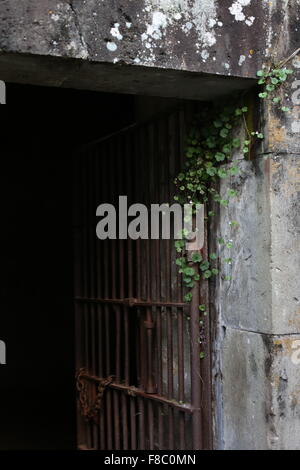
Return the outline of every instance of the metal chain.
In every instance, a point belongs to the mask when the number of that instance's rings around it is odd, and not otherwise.
[[[95,401],[91,403],[89,399],[89,395],[88,384],[92,383],[84,376],[88,375],[87,369],[81,368],[76,375],[76,387],[79,393],[79,402],[80,406],[81,414],[86,420],[93,420],[96,422],[101,406],[103,395],[106,388],[113,380],[113,376],[101,379],[97,387],[97,393]]]

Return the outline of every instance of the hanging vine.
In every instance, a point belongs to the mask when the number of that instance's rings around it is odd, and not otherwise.
[[[227,105],[221,108],[213,109],[205,109],[196,115],[187,137],[185,152],[186,161],[185,167],[177,176],[174,181],[176,188],[175,200],[182,205],[190,203],[193,215],[195,213],[197,204],[204,204],[211,200],[215,201],[223,207],[228,207],[230,199],[236,196],[236,191],[229,186],[225,198],[220,195],[215,188],[218,181],[239,173],[238,165],[234,164],[227,168],[221,165],[233,161],[234,152],[243,152],[246,158],[255,142],[264,139],[264,134],[260,131],[249,130],[246,118],[248,107],[243,105],[235,106]],[[193,295],[192,290],[195,284],[202,279],[207,280],[219,274],[219,265],[232,263],[231,257],[220,260],[216,253],[209,253],[205,259],[200,252],[194,252],[190,258],[186,250],[187,232],[183,230],[182,239],[175,241],[175,247],[178,254],[176,262],[183,279],[184,286],[189,289],[184,298],[185,302],[191,302]],[[257,71],[258,83],[263,88],[258,96],[262,99],[268,99],[283,112],[288,112],[289,108],[283,105],[280,97],[275,95],[275,91],[284,83],[293,71],[282,66],[295,55],[295,53],[278,66],[273,66]],[[217,240],[219,244],[229,248],[233,248],[233,241],[222,237]],[[207,315],[207,309],[206,305],[199,305],[201,317]],[[221,273],[222,279],[227,282],[231,277]],[[213,211],[208,211],[207,215],[208,219],[215,215]],[[238,228],[238,222],[233,220],[229,224]],[[239,137],[244,127],[244,138]],[[200,325],[204,324],[203,318],[200,318]],[[201,352],[201,357],[205,356]]]

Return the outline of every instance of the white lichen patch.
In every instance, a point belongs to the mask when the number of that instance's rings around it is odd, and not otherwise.
[[[238,65],[241,66],[242,66],[242,65],[245,61],[246,60],[246,56],[245,55],[241,55],[239,59]]]
[[[52,20],[57,22],[59,19],[60,18],[58,14],[51,14],[51,18]]]
[[[115,23],[113,28],[111,28],[110,33],[112,36],[119,40],[121,40],[123,39],[123,35],[120,33],[119,29],[120,25],[119,23]]]
[[[167,36],[167,29],[175,24],[179,22],[182,32],[186,35],[196,34],[196,41],[193,42],[198,53],[211,47],[216,43],[216,36],[215,29],[223,25],[218,19],[216,9],[215,2],[208,0],[194,0],[192,3],[188,0],[145,0],[146,5],[143,11],[149,17],[149,21],[145,23],[146,29],[141,35],[141,39],[146,45],[151,37],[152,41],[151,46],[151,53],[159,44],[155,43]],[[150,57],[147,52],[146,59]],[[141,51],[141,58],[143,55],[143,51]]]
[[[229,8],[230,13],[234,16],[236,21],[243,22],[245,22],[246,25],[250,26],[254,23],[255,19],[253,16],[247,17],[243,10],[245,6],[249,6],[251,4],[251,0],[237,0],[233,2],[233,3]]]
[[[204,62],[208,59],[210,55],[208,51],[207,50],[203,50],[201,53],[201,56]]]
[[[117,46],[115,42],[110,41],[109,40],[106,44],[107,49],[112,52],[113,52],[117,50]]]

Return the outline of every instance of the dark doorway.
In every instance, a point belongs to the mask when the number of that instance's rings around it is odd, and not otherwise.
[[[170,202],[171,190],[166,183],[183,162],[179,156],[184,137],[183,127],[174,125],[170,135],[166,119],[149,147],[148,127],[143,127],[137,143],[139,147],[139,170],[132,164],[130,169],[122,158],[129,155],[122,151],[122,144],[114,151],[114,135],[126,127],[136,128],[140,122],[151,119],[154,127],[159,125],[159,119],[152,117],[181,105],[179,101],[171,99],[149,98],[7,84],[7,101],[11,106],[2,126],[1,173],[1,201],[2,229],[1,233],[0,338],[7,344],[7,365],[0,367],[0,449],[75,449],[82,442],[86,448],[101,448],[99,429],[93,429],[76,439],[76,408],[75,351],[74,304],[74,271],[81,253],[74,258],[73,244],[74,222],[73,204],[74,200],[73,170],[75,156],[83,145],[110,135],[113,153],[107,161],[112,185],[105,183],[114,198],[117,194],[113,189],[126,192],[138,187],[139,173],[135,173],[131,187],[124,185],[128,171],[142,172],[144,181],[155,187],[149,156],[158,144],[158,154],[167,156],[168,164],[155,169],[164,189],[157,202]],[[145,421],[143,425],[141,412],[137,410],[140,421],[136,421],[137,448],[159,448],[152,439],[155,425],[161,436],[169,426],[174,429],[174,436],[168,431],[168,440],[161,448],[191,448],[210,447],[209,400],[200,403],[205,412],[200,412],[196,387],[191,391],[192,381],[200,383],[198,372],[192,373],[192,369],[183,370],[181,357],[180,376],[172,389],[171,380],[173,360],[167,347],[168,378],[161,375],[159,384],[147,376],[152,358],[147,351],[143,352],[146,364],[142,372],[135,360],[138,334],[140,343],[147,337],[158,317],[153,304],[136,310],[128,324],[128,336],[123,342],[131,338],[129,381],[138,388],[143,381],[140,393],[164,395],[167,401],[158,404],[165,409],[162,423],[158,414],[151,414],[151,401],[145,401]],[[181,333],[173,327],[187,328],[183,315],[184,306],[162,305],[164,318],[160,333],[167,344],[175,333],[178,339]],[[144,302],[148,294],[140,290],[147,289],[147,264],[152,253],[146,247],[138,264],[142,271],[140,278],[133,281],[144,284],[134,296]],[[124,398],[119,407],[114,407],[115,427],[119,427],[121,443],[134,441],[135,437],[129,424],[127,438],[124,426]],[[161,253],[163,262],[162,275],[170,282],[177,277],[171,262],[171,247]],[[115,298],[121,295],[122,279],[115,276],[117,292],[113,292],[113,270],[118,268],[112,264],[107,295]],[[95,147],[91,144],[85,158],[88,166],[82,165],[83,177],[93,179],[95,175],[89,161]],[[118,439],[115,429],[111,429],[112,445],[104,444],[103,448],[119,448]],[[75,187],[76,206],[81,206],[85,193]],[[123,297],[131,297],[128,278],[124,276]],[[186,371],[190,376],[186,396],[182,386]],[[140,180],[140,191],[131,195],[139,198],[147,196]],[[86,215],[91,222],[97,205],[91,205]],[[182,291],[180,286],[177,299],[173,291],[173,303],[182,303]],[[144,316],[146,312],[142,331],[134,320]],[[166,300],[167,295],[158,293],[157,302]],[[177,403],[174,409],[174,418],[171,404],[166,402],[175,399]],[[120,328],[120,324],[111,321],[109,328]],[[166,140],[158,139],[159,132],[165,132]],[[206,377],[207,393],[209,397],[209,373]],[[148,343],[148,352],[152,341],[157,341],[153,334]],[[175,344],[173,348],[178,359],[180,354]],[[187,414],[182,408],[187,398]],[[143,426],[148,427],[143,437],[141,430]],[[200,327],[195,316],[194,328]],[[104,355],[105,340],[100,347]],[[92,235],[95,228],[93,222],[90,227]],[[80,363],[91,370],[88,363]],[[168,146],[168,139],[172,139],[172,145]],[[120,340],[116,336],[114,345]],[[100,355],[96,360],[100,365]]]
[[[76,447],[75,428],[74,339],[72,218],[72,154],[79,145],[131,123],[133,119],[133,97],[113,95],[7,84],[7,101],[11,106],[1,109],[7,113],[2,119],[1,132],[1,163],[0,180],[1,228],[0,257],[1,261],[0,304],[0,339],[7,344],[7,365],[0,365],[0,449],[71,449]]]

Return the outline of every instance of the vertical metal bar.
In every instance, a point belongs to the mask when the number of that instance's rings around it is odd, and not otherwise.
[[[192,418],[193,446],[193,450],[201,450],[202,446],[201,400],[200,364],[200,346],[199,339],[200,335],[199,314],[199,286],[197,282],[193,289],[193,296],[190,308],[190,330],[191,352],[191,403],[194,409]]]
[[[105,323],[105,373],[108,377],[111,373],[111,364],[110,341],[110,337],[111,331],[109,306],[106,303],[104,307]],[[113,450],[113,437],[112,414],[112,393],[108,388],[106,391],[106,432],[107,450]],[[102,186],[104,190],[104,194],[107,199],[109,203],[109,188],[107,178],[109,170],[110,153],[109,150],[109,142],[105,142],[103,145],[102,176]],[[104,277],[103,281],[105,298],[109,298],[109,250],[111,247],[108,240],[104,240],[103,244],[104,258],[103,256],[104,268]]]
[[[131,450],[136,450],[137,448],[136,421],[136,404],[135,399],[134,397],[130,397],[130,432],[131,446]]]
[[[145,418],[144,411],[145,413],[144,406],[144,402],[143,398],[138,398],[139,420],[139,450],[145,450]]]
[[[96,198],[94,210],[100,203],[105,202],[104,188],[101,183],[101,179],[103,171],[103,150],[102,146],[96,146],[95,159],[95,198]],[[103,307],[101,304],[97,304],[96,309],[98,329],[97,333],[98,341],[97,347],[98,361],[98,368],[97,373],[101,378],[104,377],[103,339]],[[96,293],[99,298],[104,297],[103,273],[104,269],[103,260],[103,244],[100,240],[96,239]],[[103,396],[102,405],[99,414],[99,430],[100,450],[105,450],[106,447],[105,442],[105,412],[104,414],[106,400]]]

